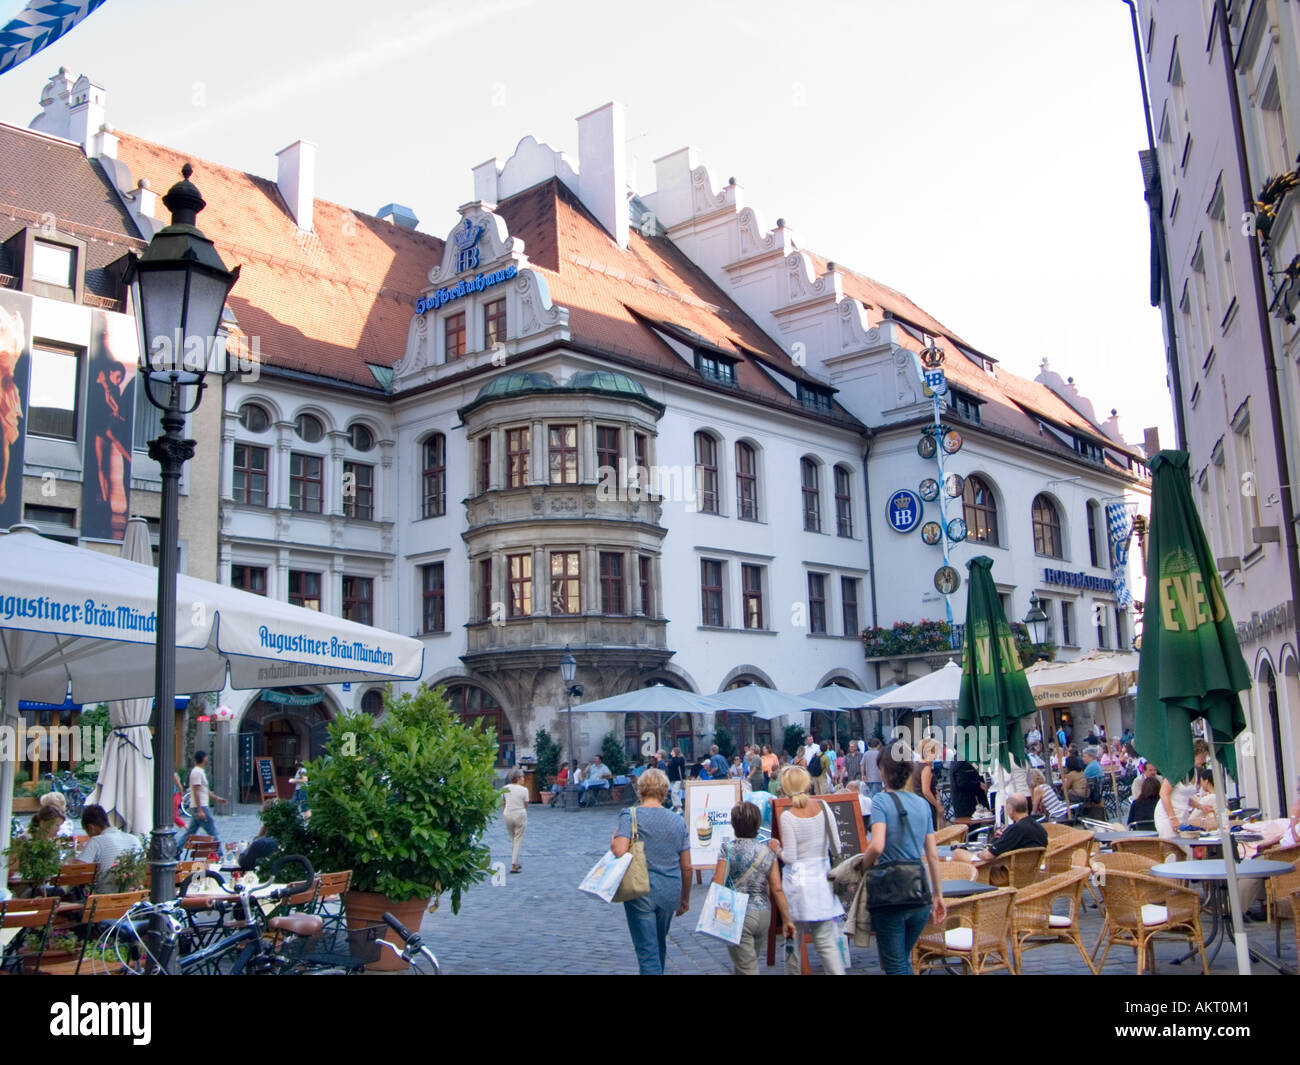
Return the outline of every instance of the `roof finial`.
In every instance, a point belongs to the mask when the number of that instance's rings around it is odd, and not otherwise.
[[[193,173],[193,169],[190,163],[188,161],[181,167],[181,172],[182,176],[185,180],[189,180]]]

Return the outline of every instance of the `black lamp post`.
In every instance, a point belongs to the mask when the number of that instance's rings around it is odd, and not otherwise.
[[[1041,645],[1045,642],[1048,617],[1042,609],[1040,601],[1035,592],[1031,591],[1029,606],[1029,611],[1024,619],[1031,641],[1035,645]]]
[[[148,400],[161,411],[162,436],[150,442],[148,455],[159,464],[162,479],[155,668],[154,826],[150,843],[151,902],[162,903],[173,898],[176,855],[172,823],[171,783],[174,769],[175,631],[179,528],[179,482],[184,462],[193,457],[196,441],[184,439],[185,416],[198,408],[228,293],[238,278],[239,268],[228,272],[210,240],[194,225],[197,214],[206,206],[197,188],[188,180],[193,170],[187,162],[182,170],[183,180],[175,184],[162,200],[173,216],[171,223],[156,234],[142,256],[131,254],[127,273],[140,340],[140,373]],[[165,918],[155,918],[154,935],[161,937]],[[162,941],[155,938],[155,956]]]
[[[577,751],[574,741],[572,710],[572,698],[583,694],[583,687],[574,683],[576,677],[577,661],[566,644],[565,652],[560,664],[561,675],[565,688],[570,768],[568,783],[565,790],[565,809],[572,811],[577,811],[580,792],[576,780],[578,765]]]

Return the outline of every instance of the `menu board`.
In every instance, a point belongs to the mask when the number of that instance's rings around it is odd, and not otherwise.
[[[255,760],[256,764],[256,777],[260,792],[262,802],[278,798],[278,792],[275,779],[273,761],[271,757],[260,757]]]
[[[691,867],[695,869],[713,869],[721,855],[722,841],[735,838],[730,819],[732,807],[741,801],[742,784],[737,780],[717,781],[692,781],[684,782],[685,818],[689,834]]]
[[[839,856],[831,855],[832,865],[837,865],[846,860],[865,851],[867,843],[865,827],[857,792],[817,796],[812,801],[825,804],[831,815],[839,838],[840,852]],[[773,835],[779,839],[780,833],[779,823],[781,813],[792,805],[788,798],[778,798],[773,804]]]

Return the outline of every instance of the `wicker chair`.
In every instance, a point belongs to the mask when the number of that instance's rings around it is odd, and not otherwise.
[[[1300,890],[1300,851],[1295,848],[1273,848],[1259,855],[1259,858],[1289,863],[1293,868],[1292,872],[1265,879],[1265,907],[1266,919],[1275,926],[1275,950],[1280,956],[1282,923],[1289,915],[1300,935],[1300,924],[1297,920],[1297,911],[1291,897]]]
[[[1110,871],[1147,874],[1150,868],[1160,862],[1153,858],[1144,855],[1113,852],[1103,852],[1093,856],[1090,863],[1093,870],[1100,878]]]
[[[1075,830],[1069,825],[1051,821],[1043,822],[1043,827],[1046,832],[1049,843],[1049,847],[1055,842],[1066,834]]]
[[[1105,942],[1105,948],[1096,963],[1096,970],[1101,971],[1111,946],[1117,943],[1133,947],[1137,955],[1137,975],[1142,975],[1151,945],[1156,936],[1171,934],[1185,939],[1195,946],[1200,955],[1204,975],[1209,973],[1200,918],[1202,899],[1198,892],[1145,875],[1108,869],[1100,887],[1106,907],[1106,919],[1097,946]]]
[[[1049,837],[1049,842],[1045,852],[1043,868],[1048,878],[1077,868],[1088,868],[1091,857],[1095,836],[1094,832],[1067,827],[1067,833]]]
[[[1130,839],[1116,840],[1113,845],[1116,852],[1148,856],[1154,859],[1156,864],[1170,861],[1186,860],[1187,852],[1184,847],[1173,841],[1155,837],[1139,837]]]
[[[1015,895],[1011,915],[1012,927],[1011,936],[1016,972],[1021,971],[1023,955],[1026,950],[1058,943],[1073,943],[1093,975],[1097,973],[1090,954],[1084,945],[1079,917],[1082,910],[1082,893],[1091,871],[1086,868],[1075,868],[1019,890]],[[1053,905],[1059,898],[1067,900],[1068,912],[1064,915],[1052,914]]]
[[[1009,952],[1008,939],[1011,905],[1016,893],[1013,889],[1004,888],[991,892],[946,902],[947,914],[943,927],[928,923],[912,952],[913,970],[918,973],[935,968],[946,967],[947,959],[957,958],[976,976],[999,968],[1014,972],[1014,956]]]
[[[978,871],[975,865],[963,861],[950,859],[940,862],[940,869],[944,879],[975,881],[978,877]]]
[[[1045,851],[1044,847],[1031,847],[1006,852],[979,866],[979,879],[996,887],[1010,887],[1016,889],[1029,885],[1037,880]]]
[[[935,836],[936,845],[955,845],[963,843],[967,837],[968,826],[961,824],[950,826],[936,831]]]

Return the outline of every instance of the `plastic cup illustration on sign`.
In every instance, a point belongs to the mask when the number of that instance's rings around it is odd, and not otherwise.
[[[922,481],[918,487],[919,494],[922,500],[928,502],[932,502],[938,499],[940,491],[940,486],[937,480],[933,478],[927,478]]]
[[[950,455],[954,454],[960,450],[963,444],[963,439],[958,431],[949,429],[942,435],[942,446],[945,453]]]
[[[925,435],[918,441],[917,448],[918,454],[924,459],[931,459],[935,457],[938,449],[937,445],[933,437],[929,435]]]
[[[935,572],[934,584],[937,591],[946,596],[954,593],[960,587],[961,579],[956,569],[950,566],[942,566]]]
[[[910,533],[921,521],[923,506],[917,494],[907,489],[900,489],[889,497],[887,517],[892,528],[899,533]]]
[[[928,521],[921,528],[921,539],[928,545],[932,546],[938,544],[942,537],[943,533],[941,525],[937,522],[933,521]]]
[[[966,538],[968,533],[967,523],[961,518],[954,518],[949,521],[947,527],[947,535],[950,542],[957,543],[963,542]]]
[[[946,493],[949,498],[957,498],[962,495],[964,488],[964,479],[961,475],[953,473],[946,476],[944,480],[944,488]]]

